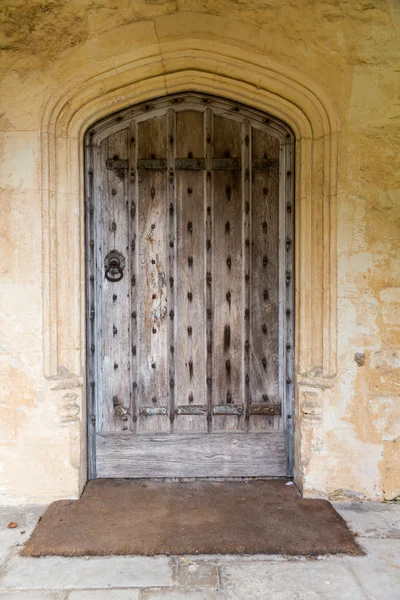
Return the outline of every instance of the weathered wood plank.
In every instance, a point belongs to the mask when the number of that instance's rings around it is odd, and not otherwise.
[[[184,170],[176,172],[177,218],[177,269],[176,292],[177,297],[176,348],[176,378],[178,401],[180,405],[202,405],[206,403],[206,364],[205,341],[206,314],[204,292],[204,256],[205,234],[204,187],[204,174],[197,170]],[[186,111],[176,114],[176,151],[178,156],[198,157],[203,155],[203,113]],[[207,431],[207,414],[176,415],[174,426],[175,431]]]
[[[159,477],[217,477],[286,476],[286,448],[285,435],[281,432],[259,433],[245,433],[223,432],[207,434],[192,433],[147,435],[149,434],[97,436],[97,444],[98,478],[115,477],[126,478]]]
[[[213,348],[213,371],[212,384],[214,405],[226,403],[239,404],[243,403],[243,322],[244,316],[242,290],[243,275],[242,256],[242,179],[240,171],[230,171],[216,170],[214,174],[214,215],[213,219],[214,237],[213,268],[212,276],[213,316],[214,321],[213,330],[214,343]],[[214,154],[216,158],[223,157],[240,158],[242,150],[241,137],[241,124],[222,117],[214,117]],[[222,430],[236,430],[244,427],[244,417],[224,415],[213,415],[213,431]]]
[[[253,170],[252,177],[252,254],[251,277],[251,296],[252,300],[250,330],[250,349],[251,355],[250,366],[251,394],[253,403],[279,403],[279,234],[279,195],[278,172],[269,170]],[[253,159],[271,158],[275,159],[279,158],[279,142],[264,132],[252,129],[252,147]],[[280,417],[255,415],[250,417],[249,430],[266,430],[280,426]]]
[[[120,431],[128,428],[128,422],[126,418],[121,419],[115,409],[117,405],[123,406],[129,412],[131,408],[130,385],[130,337],[129,320],[130,298],[130,273],[128,257],[129,248],[128,229],[128,217],[127,170],[111,169],[106,168],[107,158],[114,156],[126,161],[128,154],[128,135],[126,129],[112,135],[101,143],[100,150],[100,159],[96,169],[100,169],[98,176],[100,183],[97,212],[99,213],[96,241],[98,248],[98,277],[99,311],[98,368],[102,370],[102,417],[99,425],[100,431]],[[124,257],[125,265],[122,279],[118,281],[110,281],[106,278],[104,262],[109,252],[116,250]]]
[[[168,256],[167,247],[167,176],[166,171],[146,170],[138,170],[139,180],[139,271],[137,275],[139,306],[138,313],[131,318],[138,318],[138,327],[140,351],[139,375],[137,395],[140,405],[164,406],[168,404],[168,352],[167,299],[169,291],[167,285]],[[157,158],[166,154],[166,119],[164,117],[138,123],[138,158]],[[138,431],[169,431],[169,415],[141,415],[139,408]]]

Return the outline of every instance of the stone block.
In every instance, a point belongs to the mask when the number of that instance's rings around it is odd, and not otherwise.
[[[221,568],[222,578],[230,600],[242,600],[247,597],[253,600],[265,600],[269,598],[276,600],[313,600],[366,600],[366,596],[360,587],[350,568],[339,559],[329,559],[318,561],[289,561],[281,563],[239,563]]]
[[[229,598],[224,593],[218,590],[208,590],[182,589],[177,588],[172,590],[170,589],[147,590],[142,593],[141,600],[224,600]],[[243,598],[247,598],[246,594],[240,597]]]
[[[368,594],[368,598],[375,600],[399,600],[400,594],[400,540],[363,539],[362,544],[367,552],[366,556],[348,559],[348,560],[358,579]]]
[[[216,588],[219,586],[219,576],[217,567],[207,563],[199,563],[192,561],[187,562],[182,562],[179,566],[179,580],[181,585],[189,587],[197,587],[208,586]]]
[[[24,589],[51,590],[57,585],[57,589],[100,589],[116,587],[121,588],[169,586],[173,585],[173,578],[170,559],[162,557],[124,557],[120,556],[91,558],[84,559],[80,558],[62,557],[24,558],[17,556],[9,562],[1,584],[4,589]]]
[[[89,590],[71,591],[68,597],[68,600],[139,600],[140,596],[140,591],[133,589],[122,589],[116,590],[106,589],[104,590]]]
[[[369,502],[354,503],[334,503],[335,508],[347,523],[350,529],[356,533],[358,537],[377,538],[393,538],[400,539],[400,505]]]

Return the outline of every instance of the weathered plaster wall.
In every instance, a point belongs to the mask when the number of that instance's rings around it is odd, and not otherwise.
[[[295,2],[251,0],[152,0],[144,1],[78,0],[40,1],[9,0],[2,8],[0,129],[1,143],[1,291],[0,502],[37,502],[78,495],[85,478],[85,430],[82,390],[83,380],[66,370],[46,379],[43,368],[43,285],[42,236],[43,187],[41,153],[43,115],[50,97],[86,71],[115,66],[115,80],[123,76],[120,57],[150,46],[159,47],[159,68],[164,69],[163,48],[168,42],[194,38],[206,51],[214,41],[225,44],[240,54],[251,51],[260,60],[272,60],[305,75],[330,97],[340,122],[338,176],[338,375],[322,380],[317,367],[313,373],[298,373],[297,457],[304,493],[317,496],[392,499],[400,494],[400,204],[399,189],[400,123],[399,119],[400,3],[396,0],[299,0]],[[65,230],[59,251],[75,255],[76,229]],[[51,209],[63,207],[71,198],[61,193],[51,199]],[[74,281],[61,288],[66,302],[77,293]],[[215,68],[216,74],[229,74],[228,63]],[[353,360],[356,352],[365,354],[362,367]],[[55,290],[59,283],[54,274],[49,285]],[[188,50],[181,63],[191,62]],[[71,333],[72,350],[79,350]],[[61,346],[60,355],[72,351]],[[97,85],[101,94],[101,74]]]

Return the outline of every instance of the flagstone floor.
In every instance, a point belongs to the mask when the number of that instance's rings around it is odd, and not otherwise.
[[[66,558],[59,557],[27,558],[19,557],[19,551],[46,507],[33,505],[0,507],[0,600],[251,600],[400,600],[400,504],[353,503],[334,505],[356,534],[367,555],[358,557],[340,556],[317,557],[312,559],[262,555],[250,556],[237,555],[217,556],[134,557]],[[15,528],[8,529],[9,522],[17,523]]]

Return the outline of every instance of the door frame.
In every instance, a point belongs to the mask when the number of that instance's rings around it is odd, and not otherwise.
[[[178,106],[184,96],[200,98],[209,106],[211,102],[219,110],[236,114],[242,118],[248,118],[253,122],[261,122],[269,134],[278,139],[280,143],[279,176],[279,257],[285,256],[284,266],[279,263],[279,384],[282,410],[283,428],[286,435],[287,465],[287,477],[294,477],[294,377],[295,331],[294,323],[295,307],[294,283],[295,279],[295,183],[295,136],[291,128],[276,117],[238,102],[209,94],[188,91],[159,97],[152,100],[129,107],[107,116],[93,124],[86,132],[84,137],[85,209],[85,302],[86,328],[86,385],[88,479],[96,479],[96,401],[94,336],[93,289],[92,282],[94,277],[93,260],[90,260],[93,243],[93,220],[91,216],[93,210],[90,198],[93,174],[93,160],[92,143],[101,139],[123,128],[126,120],[141,114],[154,114],[174,104]],[[182,110],[187,109],[187,105],[182,102]]]

